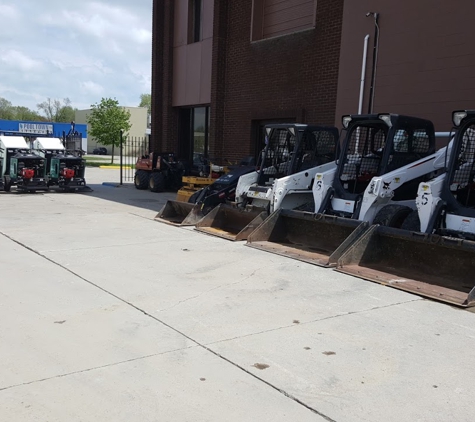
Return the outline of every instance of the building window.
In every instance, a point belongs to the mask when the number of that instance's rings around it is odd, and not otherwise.
[[[192,109],[192,115],[193,137],[192,141],[193,143],[193,156],[199,155],[204,157],[208,157],[208,148],[209,126],[209,107],[196,107]]]
[[[253,10],[251,30],[251,41],[256,41],[268,38],[285,35],[315,27],[316,5],[316,0],[253,0]]]
[[[188,36],[188,42],[193,43],[202,41],[202,30],[203,8],[203,0],[189,0],[189,11],[188,15],[189,19],[188,29],[189,27]]]

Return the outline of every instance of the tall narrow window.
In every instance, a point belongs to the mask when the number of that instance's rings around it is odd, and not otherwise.
[[[204,157],[208,157],[208,146],[209,124],[208,126],[209,118],[209,107],[197,107],[193,109],[193,154],[200,154]]]
[[[202,30],[203,0],[189,0],[189,43],[192,43],[202,41]]]

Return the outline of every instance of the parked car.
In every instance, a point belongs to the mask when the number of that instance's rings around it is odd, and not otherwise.
[[[93,154],[98,155],[107,155],[108,153],[106,148],[104,147],[98,147],[93,150]]]

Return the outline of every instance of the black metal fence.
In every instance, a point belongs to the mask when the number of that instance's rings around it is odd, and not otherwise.
[[[133,181],[135,173],[135,164],[138,157],[148,154],[150,150],[150,141],[148,136],[140,137],[129,137],[121,136],[121,142],[119,150],[120,158],[120,184],[127,182]]]

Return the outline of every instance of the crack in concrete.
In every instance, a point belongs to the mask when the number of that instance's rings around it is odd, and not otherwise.
[[[93,286],[107,294],[126,304],[170,329],[187,339],[191,342],[209,352],[215,356],[230,364],[283,395],[323,418],[329,422],[336,422],[335,420],[320,412],[316,409],[305,403],[296,397],[266,380],[258,376],[242,366],[215,351],[165,322],[130,302],[103,288],[95,283],[85,278],[64,266],[17,240],[2,232],[0,234],[17,244],[68,272],[87,283]]]
[[[217,344],[245,338],[276,331],[295,328],[309,324],[338,318],[347,316],[354,315],[377,310],[386,308],[405,304],[418,301],[425,300],[424,298],[417,298],[415,299],[409,300],[390,304],[361,310],[342,313],[304,322],[301,321],[297,324],[294,323],[278,327],[271,328],[257,332],[246,334],[226,339],[219,340],[205,344],[208,345],[213,345]]]
[[[115,362],[103,365],[70,372],[53,376],[26,382],[5,387],[0,387],[0,392],[5,390],[37,383],[65,377],[69,376],[106,368],[123,364],[137,361],[149,358],[163,355],[192,348],[199,347],[196,345],[192,346],[189,346],[182,348],[167,351],[148,355],[143,356],[122,361]]]
[[[254,275],[257,271],[261,269],[262,268],[256,268],[251,274],[247,276],[242,279],[235,282],[227,283],[217,286],[193,296],[190,297],[179,301],[171,306],[170,307],[157,310],[157,312],[162,312],[170,310],[183,303],[197,298],[210,292],[221,288],[241,283],[247,280]]]

